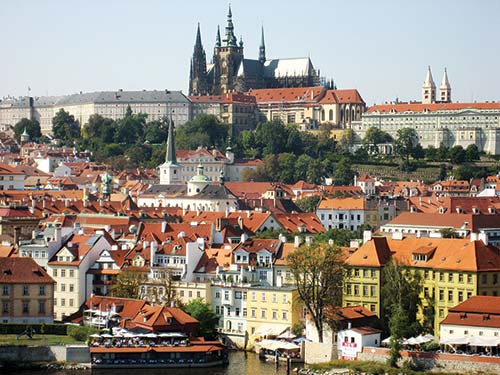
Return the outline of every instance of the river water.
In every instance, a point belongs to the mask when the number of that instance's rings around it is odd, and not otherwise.
[[[92,375],[241,375],[283,375],[287,374],[286,367],[286,362],[280,362],[278,368],[274,362],[266,362],[259,359],[258,355],[254,353],[236,352],[229,352],[229,365],[222,367],[196,368],[194,369],[185,368],[165,369],[104,369],[92,370]],[[59,370],[61,371],[50,372],[50,375],[64,375],[87,374],[91,371],[86,372],[66,370]],[[38,375],[47,374],[47,371],[32,371],[28,372],[16,372],[15,375]],[[290,375],[295,367],[302,367],[302,364],[292,363],[290,370]]]

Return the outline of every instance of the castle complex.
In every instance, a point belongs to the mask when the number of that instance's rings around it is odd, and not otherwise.
[[[194,50],[190,70],[189,95],[217,95],[226,94],[234,91],[245,92],[251,89],[297,87],[311,87],[321,85],[319,71],[314,68],[310,58],[267,59],[264,38],[264,31],[262,27],[258,60],[244,58],[242,38],[238,43],[234,31],[231,8],[229,7],[224,37],[221,41],[220,29],[217,29],[216,39],[212,62],[207,64],[205,51],[202,44],[200,26],[198,25]],[[329,81],[327,85],[333,87],[333,82]]]

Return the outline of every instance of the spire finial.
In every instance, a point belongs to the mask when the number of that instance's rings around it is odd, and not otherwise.
[[[263,64],[266,61],[265,48],[264,31],[263,24],[261,27],[261,41],[259,49],[259,62]]]
[[[218,24],[217,28],[216,39],[216,45],[214,46],[218,47],[221,47],[221,41],[220,32],[220,28]]]
[[[195,47],[202,47],[201,36],[200,25],[199,21],[197,27],[197,31],[196,38]]]

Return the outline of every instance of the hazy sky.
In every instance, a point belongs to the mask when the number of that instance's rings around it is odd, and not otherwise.
[[[500,100],[500,1],[491,0],[461,1],[400,1],[358,0],[354,1],[286,0],[232,0],[232,8],[236,36],[243,36],[246,58],[257,58],[261,23],[265,29],[267,58],[310,56],[315,67],[320,69],[322,75],[335,78],[338,88],[357,88],[369,105],[395,99],[406,100],[420,99],[420,91],[428,64],[432,67],[435,83],[439,86],[445,65],[447,67],[454,101],[471,101]],[[176,1],[158,0],[52,0],[2,0],[0,4],[0,97],[7,95],[26,95],[29,85],[34,96],[67,94],[82,91],[129,89],[180,89],[186,92],[188,87],[189,63],[193,48],[197,22],[201,23],[202,39],[209,60],[212,55],[217,24],[225,27],[228,2],[217,0]]]

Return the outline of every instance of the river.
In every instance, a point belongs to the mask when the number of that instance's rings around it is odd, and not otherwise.
[[[286,362],[280,362],[278,368],[274,362],[266,362],[259,359],[258,355],[252,352],[247,353],[243,352],[230,352],[229,357],[229,365],[222,367],[199,368],[195,369],[184,368],[166,369],[106,369],[92,370],[92,375],[164,375],[255,375],[283,375],[287,374],[286,367]],[[58,370],[60,371],[51,372],[50,375],[74,375],[80,373],[80,371],[72,370]],[[47,371],[31,371],[27,372],[16,372],[15,375],[38,375],[47,374]],[[291,374],[294,367],[302,367],[302,364],[292,363],[290,372]]]

